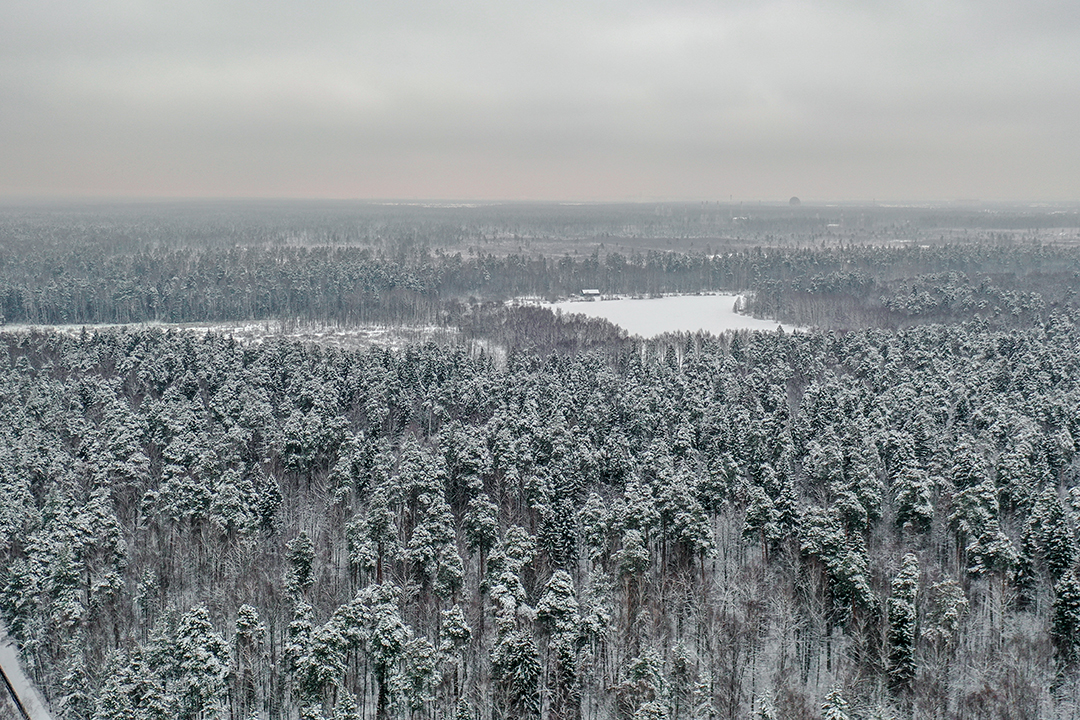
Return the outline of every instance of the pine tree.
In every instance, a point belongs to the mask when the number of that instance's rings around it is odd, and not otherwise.
[[[394,666],[410,637],[411,632],[401,618],[398,607],[399,595],[397,588],[385,585],[366,587],[353,602],[363,608],[366,621],[368,652],[374,665],[378,691],[377,717],[381,720],[388,717],[393,691],[392,675]]]
[[[286,587],[292,594],[299,594],[311,587],[314,582],[313,565],[315,554],[313,543],[306,531],[301,531],[298,536],[286,543],[286,556],[289,563],[289,567],[286,579]]]
[[[186,720],[202,720],[220,711],[225,701],[226,681],[230,665],[228,644],[212,627],[207,609],[203,606],[198,606],[181,617],[176,634],[172,666],[169,674],[174,680],[179,701],[179,718]]]
[[[469,548],[478,552],[483,556],[493,548],[498,538],[499,518],[499,509],[490,499],[485,492],[469,500],[467,511],[464,520],[465,537]]]
[[[916,625],[916,598],[919,576],[919,565],[917,557],[909,552],[903,559],[901,569],[892,582],[892,596],[888,602],[889,618],[889,686],[896,695],[905,695],[910,692],[915,675]]]
[[[863,507],[868,524],[867,529],[880,518],[884,491],[879,472],[881,461],[876,448],[872,442],[855,440],[853,445],[849,445],[846,449],[847,469],[845,473],[848,485]],[[864,428],[859,431],[866,437],[870,432]]]
[[[1034,452],[1032,445],[1034,433],[1022,432],[1019,437],[1010,437],[1008,446],[999,457],[997,465],[997,474],[1003,493],[1008,505],[1014,507],[1029,505],[1038,486],[1038,477],[1030,459]]]
[[[955,487],[961,492],[969,488],[973,488],[990,480],[989,469],[976,441],[972,436],[965,434],[958,438],[953,449],[951,460],[952,460],[949,477]]]
[[[875,596],[870,586],[868,567],[869,563],[863,538],[858,534],[850,535],[846,533],[836,513],[815,508],[807,512],[801,525],[801,549],[804,556],[818,561],[824,571],[832,601],[832,613],[845,623],[855,609],[869,610],[875,607]]]
[[[588,549],[588,557],[594,562],[605,563],[607,559],[608,537],[611,521],[611,514],[606,504],[601,496],[594,492],[589,495],[584,505],[578,513],[578,520],[581,526],[585,545]]]
[[[256,496],[253,484],[236,469],[229,469],[214,483],[213,496],[209,512],[209,518],[212,525],[221,535],[228,539],[233,539],[238,535],[249,534],[257,525],[258,519],[252,509],[255,504]]]
[[[350,522],[347,527],[347,534],[350,564],[373,571],[375,584],[383,584],[386,563],[396,558],[400,550],[396,517],[389,490],[381,486],[373,494],[365,513],[358,519]]]
[[[363,720],[362,709],[358,704],[356,696],[344,689],[334,709],[332,720]]]
[[[621,716],[637,717],[639,712],[644,712],[646,717],[656,713],[664,713],[661,717],[666,716],[666,709],[660,702],[663,684],[663,661],[653,648],[648,648],[640,655],[628,659],[621,674],[622,680],[613,688],[618,711]]]
[[[539,601],[536,606],[537,621],[552,635],[576,635],[579,621],[578,612],[579,608],[572,578],[566,571],[561,569],[555,571],[547,583]]]
[[[774,506],[773,501],[762,487],[756,485],[749,488],[746,512],[742,534],[745,539],[758,539],[761,544],[762,550],[767,556],[771,543],[780,535],[779,520],[779,515]]]
[[[930,529],[934,514],[933,497],[933,480],[920,468],[909,465],[904,465],[894,482],[896,498],[896,521],[898,526],[918,532],[925,532]]]
[[[962,620],[968,611],[969,603],[963,589],[956,580],[949,578],[933,585],[928,589],[931,600],[931,608],[927,620],[922,627],[922,636],[942,651],[953,649],[957,642]]]
[[[668,482],[662,484],[657,490],[657,505],[666,546],[670,546],[669,557],[673,556],[676,561],[681,560],[683,565],[693,562],[704,557],[713,547],[712,528],[707,514],[692,491],[692,484],[684,469]]]
[[[523,556],[519,554],[523,548],[511,540],[510,532],[490,558],[487,567],[486,587],[494,604],[494,613],[497,629],[500,635],[509,632],[517,626],[520,615],[528,615],[532,611],[526,603],[526,592],[520,576],[521,569],[524,565],[523,558],[531,557],[531,551]]]
[[[448,504],[439,493],[421,503],[420,520],[414,528],[405,550],[405,556],[419,571],[421,581],[424,586],[433,588],[439,597],[448,598],[459,588],[463,577],[463,568],[457,549],[453,515]]]
[[[717,516],[723,508],[734,499],[738,491],[739,479],[739,471],[734,459],[729,451],[715,454],[709,458],[707,471],[699,478],[696,488],[698,500],[710,515]]]
[[[466,647],[473,632],[467,623],[464,613],[459,605],[455,604],[448,610],[440,611],[440,651],[451,653],[461,653]]]
[[[420,711],[435,699],[434,690],[438,660],[436,649],[426,637],[411,638],[402,649],[403,679],[405,704],[413,712]]]
[[[619,576],[625,581],[627,616],[631,619],[635,616],[640,599],[639,595],[644,584],[644,579],[643,575],[649,566],[650,554],[640,530],[626,530],[622,538],[622,547],[615,555],[613,560],[618,570]]]
[[[554,718],[575,718],[580,714],[578,703],[580,693],[577,660],[577,650],[580,633],[579,607],[572,579],[568,572],[560,569],[555,572],[549,580],[536,607],[536,618],[550,638],[548,645],[548,671],[552,697],[550,715]]]
[[[654,701],[647,701],[638,708],[633,717],[633,720],[668,720],[668,716],[666,708],[660,702]]]
[[[439,650],[444,662],[450,666],[444,672],[444,676],[450,683],[450,697],[459,698],[461,693],[461,687],[466,666],[466,655],[470,640],[473,636],[472,629],[467,623],[464,613],[459,605],[454,605],[448,610],[440,611]]]
[[[292,620],[287,627],[283,655],[284,670],[291,679],[293,692],[299,702],[304,705],[315,701],[319,693],[318,681],[314,670],[313,645],[315,629],[313,607],[301,601],[295,607]]]

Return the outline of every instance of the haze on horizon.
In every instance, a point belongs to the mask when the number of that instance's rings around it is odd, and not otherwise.
[[[762,199],[933,200],[952,199],[1076,201],[1080,193],[1080,3],[1063,1],[946,0],[881,3],[765,1],[757,3],[625,1],[515,3],[493,0],[452,2],[196,0],[181,4],[150,0],[13,0],[0,10],[0,197],[244,197],[541,200]]]

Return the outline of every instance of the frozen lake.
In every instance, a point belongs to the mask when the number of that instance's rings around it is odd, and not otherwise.
[[[544,305],[568,315],[573,313],[603,318],[627,330],[630,334],[650,338],[668,332],[688,331],[693,332],[701,330],[716,334],[729,330],[742,329],[775,331],[781,324],[775,321],[759,319],[736,313],[734,307],[739,295],[694,295],[644,299],[620,299],[588,301],[567,301]],[[784,326],[786,332],[795,328]]]

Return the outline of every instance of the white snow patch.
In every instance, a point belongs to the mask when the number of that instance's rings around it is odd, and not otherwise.
[[[625,329],[630,334],[650,338],[669,332],[696,332],[700,330],[716,334],[731,330],[758,330],[773,331],[782,326],[785,331],[801,329],[772,320],[759,319],[735,312],[736,303],[742,304],[746,301],[742,295],[680,295],[657,298],[623,298],[592,301],[565,301],[542,305],[566,314],[581,314],[591,317],[603,318]]]
[[[34,325],[22,324],[0,325],[0,332],[11,333],[54,332],[77,337],[83,330],[90,332],[114,330],[135,330],[149,328],[203,334],[210,332],[230,336],[239,342],[256,344],[276,338],[348,349],[362,349],[377,346],[397,350],[416,343],[446,341],[457,335],[459,331],[455,328],[427,326],[352,325],[348,326],[330,325],[316,322],[270,320],[264,321],[195,323],[166,323],[98,324]]]
[[[19,658],[18,649],[7,635],[4,627],[0,624],[0,666],[17,694],[24,708],[32,720],[52,720],[45,703],[34,686],[24,673]],[[7,687],[0,687],[0,692],[8,693]]]

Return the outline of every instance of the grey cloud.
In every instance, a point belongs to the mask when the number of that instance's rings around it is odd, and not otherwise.
[[[657,195],[696,197],[768,195],[914,197],[942,196],[1077,197],[1080,151],[1072,126],[1080,105],[1080,8],[1074,3],[966,2],[821,3],[497,2],[190,2],[183,5],[133,0],[13,3],[0,10],[0,122],[9,130],[0,143],[0,193],[103,193],[281,195],[600,198]],[[987,172],[996,157],[1002,172]]]

